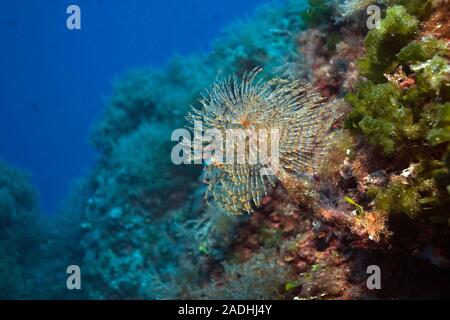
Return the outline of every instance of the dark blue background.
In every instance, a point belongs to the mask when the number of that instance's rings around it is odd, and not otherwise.
[[[253,8],[266,0],[89,0],[81,1],[20,0],[3,2],[0,11],[0,138],[0,158],[31,172],[33,180],[39,191],[43,210],[48,213],[53,212],[68,191],[71,181],[89,170],[95,155],[87,140],[93,121],[99,117],[114,78],[128,68],[152,65],[159,66],[176,53],[181,55],[207,51],[213,39],[220,34],[220,29],[236,18],[242,18],[251,13]],[[66,27],[66,9],[71,3],[81,6],[82,30],[69,32]]]

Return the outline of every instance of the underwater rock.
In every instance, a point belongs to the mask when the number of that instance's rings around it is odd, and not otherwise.
[[[44,231],[40,225],[37,197],[36,191],[32,187],[26,174],[0,160],[0,299],[22,299],[28,297],[34,293],[34,283],[38,278],[41,265],[43,261],[41,257],[42,253],[40,249],[44,239]]]
[[[80,228],[70,233],[72,248],[53,243],[53,252],[69,252],[85,265],[86,297],[98,299],[191,299],[195,298],[222,299],[334,299],[443,297],[450,295],[449,276],[446,266],[450,237],[449,227],[450,155],[447,0],[430,9],[430,1],[378,0],[384,13],[381,28],[367,33],[365,21],[358,21],[363,8],[374,1],[339,1],[308,1],[312,7],[308,11],[301,0],[290,0],[278,6],[269,5],[258,11],[252,18],[229,27],[207,55],[175,59],[160,70],[139,69],[128,73],[116,83],[103,118],[95,125],[92,140],[100,155],[82,190],[77,190],[76,203],[65,209]],[[240,167],[209,161],[207,170],[213,171],[208,190],[225,209],[205,205],[202,198],[205,188],[199,179],[201,166],[177,167],[170,162],[170,136],[173,129],[183,126],[190,105],[194,106],[189,120],[204,120],[208,127],[217,129],[282,126],[284,151],[281,174],[266,186],[255,178],[256,167]],[[9,177],[6,190],[0,183],[0,219],[13,220],[19,204]],[[384,291],[369,291],[366,286],[366,265],[378,264],[383,271]],[[210,95],[197,102],[198,94],[217,78],[230,74],[237,75],[213,86]],[[0,267],[16,265],[15,256],[0,252]],[[264,67],[264,76],[273,80],[258,82],[250,71],[258,66]],[[18,280],[0,279],[15,294]],[[254,212],[237,218],[229,213]],[[27,192],[19,192],[21,199],[27,199]],[[303,81],[311,82],[312,86],[300,86]],[[313,93],[314,86],[325,99]],[[8,236],[21,239],[20,232]],[[61,298],[67,293],[55,290]],[[36,202],[31,201],[30,213]],[[340,116],[345,111],[345,122]],[[11,278],[20,279],[21,273]]]
[[[381,187],[385,186],[388,182],[389,181],[389,177],[385,170],[379,170],[375,172],[374,172],[363,178],[363,181],[366,187],[362,188],[366,190],[370,187]]]

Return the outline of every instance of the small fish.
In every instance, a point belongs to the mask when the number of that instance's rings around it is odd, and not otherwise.
[[[34,102],[32,102],[30,107],[32,111],[37,112],[35,113],[40,113],[40,109],[36,103]]]

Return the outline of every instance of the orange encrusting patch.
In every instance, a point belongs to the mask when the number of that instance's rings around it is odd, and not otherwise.
[[[252,123],[251,122],[248,118],[248,115],[244,115],[240,118],[239,122],[243,127],[248,128],[250,127]]]

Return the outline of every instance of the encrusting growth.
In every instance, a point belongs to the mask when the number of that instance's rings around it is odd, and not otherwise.
[[[258,68],[244,75],[240,81],[235,75],[214,84],[208,95],[200,100],[201,105],[199,109],[192,108],[186,119],[192,124],[201,123],[201,136],[208,135],[208,131],[218,133],[222,140],[202,141],[203,150],[213,145],[223,147],[234,155],[239,148],[240,142],[245,144],[244,161],[236,162],[222,161],[214,154],[207,156],[204,151],[193,155],[194,158],[201,156],[206,164],[205,182],[209,185],[205,197],[212,195],[216,202],[232,214],[251,213],[253,209],[260,206],[262,199],[277,182],[288,178],[297,177],[303,173],[311,173],[316,169],[329,141],[328,137],[333,123],[339,115],[336,104],[326,104],[321,96],[309,85],[296,80],[289,80],[274,78],[268,81],[264,79],[256,79],[262,70]],[[229,140],[227,135],[231,132],[239,131],[234,140]],[[270,154],[261,155],[261,149],[271,149]],[[258,156],[252,161],[255,151],[255,144],[257,144]],[[266,134],[261,139],[261,131]],[[273,148],[276,143],[278,148]]]

